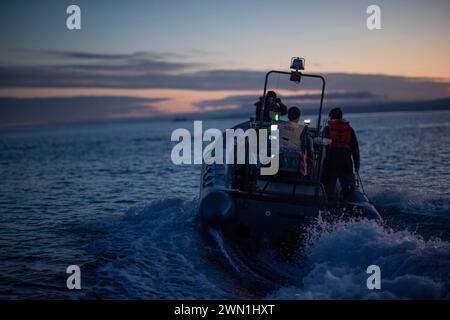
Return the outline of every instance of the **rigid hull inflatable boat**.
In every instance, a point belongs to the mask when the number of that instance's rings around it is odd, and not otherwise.
[[[329,202],[321,179],[325,148],[330,141],[322,136],[320,125],[325,88],[325,80],[322,76],[303,73],[304,59],[293,58],[291,66],[292,71],[270,71],[266,75],[262,101],[265,101],[269,77],[273,74],[288,75],[291,81],[300,84],[302,79],[307,77],[320,80],[322,84],[317,124],[315,128],[309,125],[306,138],[310,143],[308,162],[308,172],[301,176],[297,167],[286,165],[291,155],[280,151],[278,172],[273,175],[260,175],[260,169],[265,166],[260,163],[250,163],[248,142],[245,142],[246,164],[203,164],[201,176],[199,215],[203,222],[209,227],[217,229],[225,236],[252,247],[260,247],[265,244],[278,245],[285,243],[297,243],[301,240],[305,230],[319,215],[330,218],[349,219],[359,218],[374,219],[381,219],[379,214],[365,193],[359,175],[355,181],[355,188],[345,198],[333,203]],[[271,117],[271,122],[252,119],[235,126],[231,129],[241,129],[245,131],[252,128],[257,131],[264,129],[268,132],[275,127],[283,124],[276,114]],[[227,145],[224,132],[222,146]],[[223,149],[223,154],[230,151]],[[235,141],[235,149],[239,142]],[[298,154],[293,160],[298,159]]]

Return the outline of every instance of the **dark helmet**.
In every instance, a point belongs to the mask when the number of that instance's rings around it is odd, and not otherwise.
[[[341,109],[339,108],[333,108],[329,113],[329,117],[331,120],[342,119],[343,117],[343,113]]]
[[[277,97],[276,93],[273,91],[268,91],[266,95],[267,100],[269,98],[271,98],[276,99]]]

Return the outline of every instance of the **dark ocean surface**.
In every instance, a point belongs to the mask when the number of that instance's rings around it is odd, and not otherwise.
[[[310,242],[299,261],[289,263],[276,261],[269,252],[262,254],[257,263],[277,274],[288,274],[289,281],[273,279],[273,274],[255,274],[248,268],[243,268],[238,256],[228,250],[228,243],[217,233],[205,238],[197,217],[200,172],[200,165],[175,166],[169,158],[174,143],[170,141],[171,131],[177,128],[192,129],[194,123],[186,121],[138,121],[92,124],[77,124],[42,128],[5,130],[0,131],[0,299],[30,298],[35,299],[204,299],[208,298],[339,299],[450,298],[450,111],[431,112],[378,113],[349,115],[348,119],[359,137],[361,153],[361,173],[366,191],[384,218],[384,226],[368,221],[340,223],[325,228],[320,220],[310,231]],[[366,288],[366,267],[372,264],[380,265],[382,272],[382,290],[371,291]],[[82,291],[71,291],[66,288],[66,267],[74,264],[81,266]],[[246,119],[207,120],[204,126],[224,129]]]

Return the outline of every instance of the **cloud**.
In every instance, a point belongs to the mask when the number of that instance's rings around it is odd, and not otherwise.
[[[169,54],[146,52],[138,52],[127,54],[108,54],[71,51],[39,51],[34,53],[34,57],[38,57],[39,63],[8,66],[0,64],[0,87],[53,87],[62,88],[66,87],[95,88],[150,88],[160,87],[157,82],[160,77],[167,77],[175,73],[191,72],[204,66],[204,64],[189,62],[186,56],[177,54]]]
[[[110,54],[100,53],[60,51],[45,51],[44,54],[50,57],[68,61],[76,60],[76,63],[68,63],[57,65],[46,66],[58,70],[64,70],[72,72],[88,72],[92,73],[97,72],[126,72],[133,75],[151,73],[169,73],[173,71],[183,71],[204,66],[203,64],[193,63],[187,62],[187,56],[179,54],[144,52],[138,52],[127,54]]]
[[[156,89],[177,89],[203,91],[234,91],[227,97],[215,100],[193,101],[202,112],[205,108],[220,109],[230,105],[252,106],[262,92],[266,72],[251,70],[216,70],[205,64],[192,62],[190,55],[165,53],[143,52],[112,54],[75,51],[39,51],[34,53],[34,59],[27,60],[29,65],[0,65],[0,88],[34,88],[59,88]],[[151,105],[167,98],[146,99],[128,97],[81,97],[26,99],[0,98],[0,126],[22,123],[39,123],[96,120],[120,116],[125,117],[136,115],[153,115],[165,112]],[[326,83],[325,107],[332,102],[348,105],[370,102],[384,103],[389,102],[429,100],[448,97],[450,84],[448,79],[434,79],[381,75],[334,73],[325,73]],[[285,97],[285,103],[291,104],[300,102],[302,107],[307,107],[311,100],[319,100],[317,92],[321,83],[302,78],[301,88],[306,90],[303,95],[298,95],[298,85],[277,76],[271,79],[270,88],[291,90],[295,96]],[[257,91],[256,95],[238,95],[239,91]],[[37,60],[41,63],[30,63]]]
[[[41,124],[104,120],[118,117],[123,118],[130,117],[138,115],[143,116],[148,116],[160,113],[160,110],[151,104],[168,100],[168,98],[141,98],[121,96],[84,96],[82,97],[44,98],[28,98],[24,99],[14,98],[0,98],[0,127],[28,125],[37,125]]]
[[[147,52],[141,51],[143,52],[125,53],[121,54],[115,53],[116,54],[104,53],[98,53],[78,51],[67,51],[47,50],[45,51],[37,51],[36,53],[41,53],[50,57],[69,58],[89,60],[124,60],[141,59],[160,60],[164,60],[170,58],[181,59],[185,59],[189,56],[183,54],[175,53],[167,53]]]
[[[144,61],[131,64],[82,64],[39,66],[20,66],[14,67],[0,66],[0,87],[46,87],[65,88],[69,87],[90,88],[141,88],[211,90],[232,90],[255,89],[261,86],[261,80],[264,76],[261,72],[247,71],[227,71],[223,70],[203,71],[184,73],[189,68],[197,65],[185,65],[169,62]],[[105,73],[101,71],[115,71]],[[172,74],[177,70],[179,74]]]
[[[149,53],[113,54],[104,54],[80,52],[46,52],[60,58],[58,63],[36,65],[6,66],[0,66],[0,88],[23,87],[42,88],[46,87],[59,88],[136,88],[205,90],[261,90],[264,83],[265,72],[248,70],[210,70],[203,64],[190,62],[183,56],[178,56]],[[326,73],[327,91],[368,92],[374,96],[381,97],[386,100],[422,100],[449,96],[450,81],[440,79],[412,78],[396,76],[361,74],[331,73]],[[319,84],[305,79],[302,83],[302,87],[309,90],[318,88]],[[281,78],[274,78],[276,83],[282,83]]]

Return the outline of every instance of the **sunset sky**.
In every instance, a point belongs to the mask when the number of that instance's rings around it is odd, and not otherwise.
[[[450,52],[450,0],[420,1],[415,0],[365,1],[233,1],[83,1],[32,1],[1,1],[0,20],[2,49],[0,53],[0,117],[2,126],[60,121],[149,116],[160,114],[206,111],[223,108],[237,108],[256,99],[261,94],[264,72],[271,69],[288,69],[291,56],[305,57],[307,72],[323,73],[330,80],[326,91],[335,97],[329,101],[403,101],[435,99],[450,96]],[[81,7],[82,30],[69,31],[66,27],[66,7],[74,3]],[[375,3],[381,7],[382,30],[366,29],[366,7]],[[314,95],[315,86],[306,84],[306,94]],[[77,110],[77,116],[63,116],[71,110]],[[289,96],[289,91],[279,91]]]

